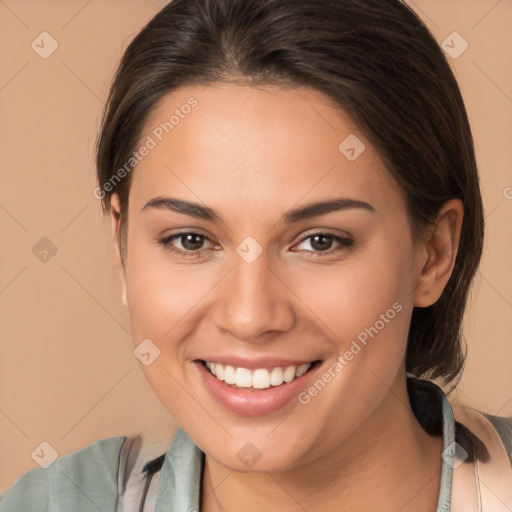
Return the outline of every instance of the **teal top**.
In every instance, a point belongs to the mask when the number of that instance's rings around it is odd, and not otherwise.
[[[59,458],[47,468],[38,468],[31,470],[19,478],[6,493],[0,502],[0,512],[68,512],[72,511],[87,512],[112,512],[120,510],[124,512],[134,512],[150,510],[157,512],[180,512],[199,511],[200,490],[204,465],[204,454],[190,439],[182,428],[178,429],[166,453],[145,465],[142,478],[139,470],[138,475],[139,489],[133,492],[129,503],[122,498],[127,492],[120,476],[124,472],[122,452],[128,437],[114,437],[98,441],[76,452]],[[443,437],[443,458],[437,512],[446,512],[450,511],[453,469],[455,453],[455,422],[451,406],[443,391],[433,384],[442,397]]]

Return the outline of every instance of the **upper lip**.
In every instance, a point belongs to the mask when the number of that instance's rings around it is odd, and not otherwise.
[[[231,356],[222,356],[206,356],[200,359],[202,361],[207,361],[213,363],[219,363],[225,366],[228,365],[235,367],[240,367],[252,370],[263,368],[285,367],[294,366],[299,366],[303,364],[312,363],[318,359],[296,359],[282,358],[274,356],[261,356],[250,358],[250,359],[242,357],[230,355]]]

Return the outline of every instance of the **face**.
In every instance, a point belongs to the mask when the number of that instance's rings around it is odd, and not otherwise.
[[[273,471],[298,467],[334,450],[341,450],[350,437],[388,415],[390,389],[405,378],[404,361],[408,329],[421,262],[411,238],[411,230],[404,199],[374,148],[349,117],[319,92],[304,88],[288,89],[215,84],[205,87],[185,87],[165,97],[149,118],[139,144],[149,147],[133,172],[128,208],[127,251],[122,277],[135,345],[143,342],[148,365],[142,367],[156,394],[193,441],[214,460],[230,468],[247,472],[249,456],[262,456],[254,470]]]

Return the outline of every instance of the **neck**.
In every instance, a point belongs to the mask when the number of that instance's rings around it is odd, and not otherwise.
[[[392,386],[383,402],[364,426],[333,450],[305,466],[296,467],[289,471],[268,473],[239,473],[224,467],[207,456],[205,460],[201,497],[201,510],[205,512],[231,512],[237,510],[249,512],[278,507],[282,512],[338,510],[342,511],[397,510],[404,512],[429,512],[436,509],[439,491],[442,462],[442,438],[428,435],[419,424],[409,406],[405,376]]]

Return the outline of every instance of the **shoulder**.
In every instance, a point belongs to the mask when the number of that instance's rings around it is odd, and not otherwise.
[[[73,453],[60,457],[49,466],[33,469],[21,476],[8,490],[2,497],[0,504],[0,512],[17,512],[22,510],[26,512],[62,512],[72,510],[79,510],[83,512],[102,510],[106,512],[115,510],[117,497],[119,458],[121,450],[127,438],[123,437],[112,437],[95,442]]]
[[[494,459],[502,459],[508,467],[508,470],[512,469],[512,417],[498,416],[468,406],[461,403],[456,402],[452,404],[454,414],[456,420],[469,429],[472,434],[482,441],[486,449],[494,453]]]
[[[493,415],[483,412],[480,413],[487,418],[491,423],[494,427],[500,436],[501,440],[504,445],[512,465],[512,417],[506,417]]]

